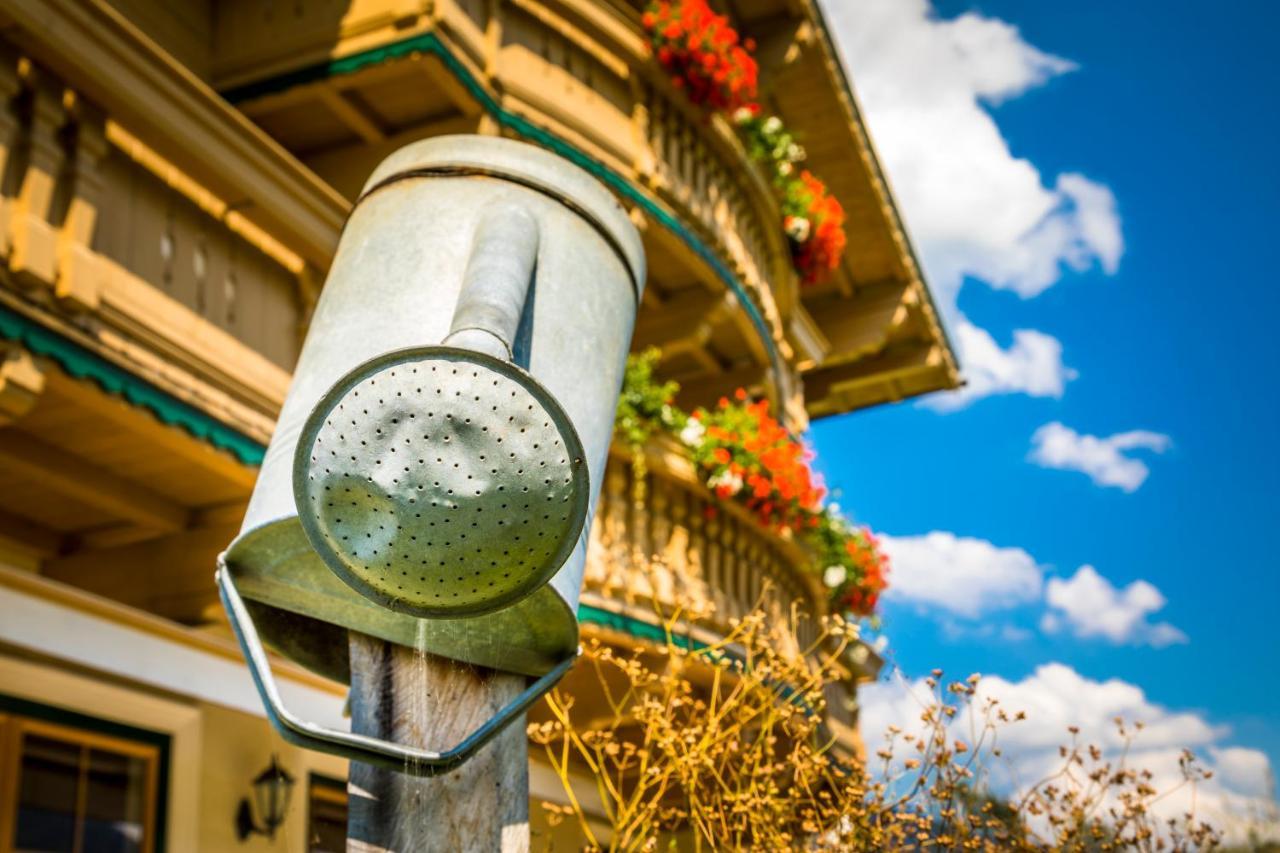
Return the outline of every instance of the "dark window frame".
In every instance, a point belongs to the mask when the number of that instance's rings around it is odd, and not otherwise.
[[[66,709],[0,693],[0,743],[7,743],[11,727],[15,724],[21,728],[23,720],[67,731],[73,739],[77,732],[91,740],[95,736],[147,746],[155,749],[155,776],[152,784],[150,837],[152,853],[165,853],[167,840],[168,794],[170,771],[171,737],[167,734],[95,717]],[[0,750],[0,788],[6,796],[16,796],[16,790],[11,793],[4,786],[15,782],[20,755],[11,756]],[[0,838],[0,852],[11,849],[12,837]],[[12,809],[14,804],[0,801],[0,815]],[[16,827],[4,823],[11,833]]]
[[[337,802],[340,798],[344,805],[349,802],[346,781],[312,771],[308,776],[306,825],[307,829],[307,851],[311,850],[311,831],[314,805],[316,792],[322,792],[321,797],[330,798],[330,802]]]

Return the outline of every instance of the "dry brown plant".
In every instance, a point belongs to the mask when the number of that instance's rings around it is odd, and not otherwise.
[[[607,706],[607,713],[579,711],[573,696],[557,690],[547,698],[550,721],[530,726],[530,735],[563,783],[568,805],[544,803],[549,822],[578,821],[584,849],[624,851],[730,849],[779,850],[1039,850],[1076,851],[1213,849],[1220,842],[1214,830],[1189,813],[1172,820],[1159,818],[1153,807],[1173,791],[1155,791],[1150,772],[1127,766],[1128,747],[1139,727],[1116,721],[1126,748],[1118,759],[1108,759],[1098,747],[1072,742],[1061,749],[1062,767],[1010,799],[993,796],[987,785],[989,769],[1002,760],[999,732],[1025,718],[978,692],[979,677],[946,683],[938,670],[925,681],[930,692],[918,719],[887,731],[882,747],[864,762],[842,753],[824,723],[824,687],[845,676],[839,657],[858,636],[857,627],[838,618],[825,619],[817,642],[796,652],[794,624],[774,625],[759,610],[733,623],[723,639],[707,646],[689,643],[686,616],[675,612],[664,619],[666,645],[627,653],[596,641],[588,644],[583,657]],[[592,797],[610,831],[606,838],[594,832],[580,797]],[[1185,752],[1181,786],[1193,786],[1210,775]],[[594,791],[580,788],[584,773]]]

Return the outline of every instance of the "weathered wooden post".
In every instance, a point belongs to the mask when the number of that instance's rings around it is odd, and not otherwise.
[[[496,138],[444,137],[408,145],[375,169],[347,223],[240,534],[219,562],[218,586],[269,716],[286,740],[351,758],[349,850],[514,850],[527,848],[528,778],[523,713],[570,668],[577,651],[577,611],[591,510],[605,466],[614,410],[644,275],[643,251],[633,226],[613,197],[587,173],[542,149]],[[262,642],[352,688],[352,731],[340,731],[298,719],[282,706]]]

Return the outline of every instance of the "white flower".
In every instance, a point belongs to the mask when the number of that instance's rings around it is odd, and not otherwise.
[[[745,107],[739,107],[733,114],[733,119],[736,124],[745,124],[751,120],[753,116],[753,114],[751,110]]]
[[[790,175],[794,168],[791,162],[783,161],[778,164],[777,169],[779,173],[784,176]]]
[[[728,487],[731,494],[737,494],[742,488],[744,484],[742,478],[726,469],[708,480],[708,486],[714,489],[724,486]]]
[[[804,243],[809,237],[811,228],[811,224],[806,217],[788,217],[784,223],[784,227],[787,235],[799,243]]]
[[[834,589],[840,586],[847,578],[847,571],[845,567],[840,565],[832,565],[825,569],[823,575],[823,582],[829,588]]]
[[[773,134],[779,132],[782,128],[782,121],[776,116],[770,116],[763,124],[762,129],[767,134]]]
[[[795,143],[791,143],[787,148],[786,155],[787,159],[792,162],[798,162],[803,161],[806,157],[806,153],[803,147]]]
[[[703,436],[705,432],[705,428],[699,420],[690,418],[679,434],[679,438],[684,445],[691,447],[696,447],[700,445]]]

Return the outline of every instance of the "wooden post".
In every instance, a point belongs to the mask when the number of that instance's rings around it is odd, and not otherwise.
[[[523,715],[462,766],[443,776],[423,778],[352,762],[349,773],[348,853],[417,853],[421,851],[498,851],[520,853],[529,849],[528,818],[529,792],[527,739]],[[441,750],[456,744],[526,688],[525,677],[473,667],[352,632],[349,640],[351,671],[351,717],[352,731],[423,748]]]

